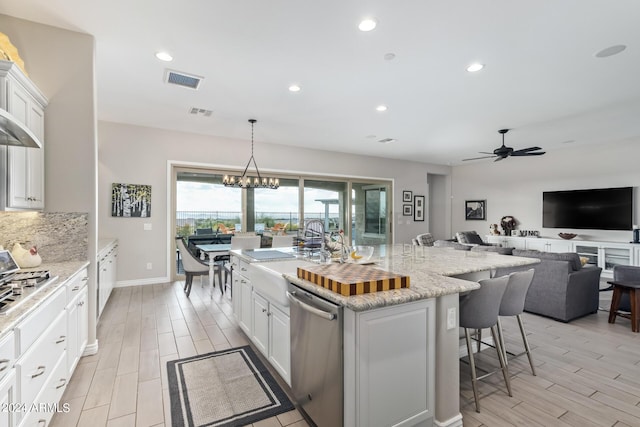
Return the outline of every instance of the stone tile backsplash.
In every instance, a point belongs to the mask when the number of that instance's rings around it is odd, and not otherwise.
[[[44,262],[84,261],[88,259],[88,213],[56,213],[34,212],[0,212],[0,244],[10,251],[16,242],[20,243],[26,250],[35,245]]]

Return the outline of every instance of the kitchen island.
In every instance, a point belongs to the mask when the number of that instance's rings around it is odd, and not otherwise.
[[[490,275],[495,268],[507,266],[521,266],[540,262],[534,259],[499,255],[494,253],[458,251],[446,248],[410,247],[403,245],[378,247],[373,259],[379,259],[371,267],[410,277],[410,287],[406,288],[345,297],[297,277],[296,273],[284,273],[285,279],[299,287],[343,307],[344,313],[343,355],[344,359],[344,426],[416,425],[463,426],[459,408],[458,315],[458,294],[479,288],[477,280]],[[251,265],[257,261],[241,251],[232,251],[236,263],[243,263],[247,276],[251,277]],[[234,312],[243,313],[251,309],[251,304],[234,304]],[[243,296],[251,287],[251,278],[244,282]],[[288,314],[288,308],[279,307],[282,313]],[[249,323],[253,326],[257,321],[250,318]],[[268,268],[267,260],[262,266]],[[248,335],[252,338],[250,327]]]

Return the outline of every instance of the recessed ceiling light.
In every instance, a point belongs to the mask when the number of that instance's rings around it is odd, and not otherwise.
[[[156,58],[162,61],[166,62],[170,62],[174,59],[173,58],[168,52],[160,51],[162,52],[158,52],[155,54]]]
[[[560,143],[564,144],[568,144],[575,143],[575,140],[565,140],[567,141],[563,141]]]
[[[397,139],[389,138],[385,138],[378,141],[379,142],[385,144],[389,144],[397,141],[395,140]]]
[[[376,137],[376,135],[370,134],[371,135],[367,135],[366,138],[371,139],[377,138]]]
[[[288,90],[291,92],[298,92],[302,89],[301,88],[300,86],[296,84],[293,84],[289,86]]]
[[[469,72],[475,72],[479,71],[484,68],[484,64],[476,63],[474,63],[470,65],[465,69]]]
[[[381,112],[387,111],[388,107],[385,105],[380,105],[376,107],[376,111]]]
[[[612,56],[617,54],[625,50],[627,46],[623,45],[615,45],[606,48],[596,53],[595,56],[599,58],[603,58]]]
[[[366,18],[361,21],[358,26],[359,30],[365,32],[371,31],[376,28],[377,24],[377,20],[374,18]]]
[[[387,53],[384,55],[384,59],[388,61],[394,60],[396,56],[394,53]]]

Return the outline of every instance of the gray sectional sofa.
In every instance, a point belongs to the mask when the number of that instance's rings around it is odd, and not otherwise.
[[[500,276],[508,274],[514,271],[521,271],[532,267],[535,271],[533,280],[527,294],[524,307],[525,311],[545,316],[565,322],[590,314],[597,312],[599,300],[599,285],[601,268],[592,266],[582,267],[579,256],[575,253],[556,253],[513,249],[513,256],[529,257],[541,259],[541,263],[532,266],[508,268],[500,268],[496,270],[495,276]]]

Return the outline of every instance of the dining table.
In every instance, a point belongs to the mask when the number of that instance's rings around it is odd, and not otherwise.
[[[197,248],[208,257],[209,261],[209,283],[211,286],[211,291],[213,291],[214,283],[214,270],[216,258],[224,256],[229,256],[231,249],[231,244],[203,244],[201,245],[196,245],[196,249]],[[224,284],[220,282],[221,291],[224,292]]]

